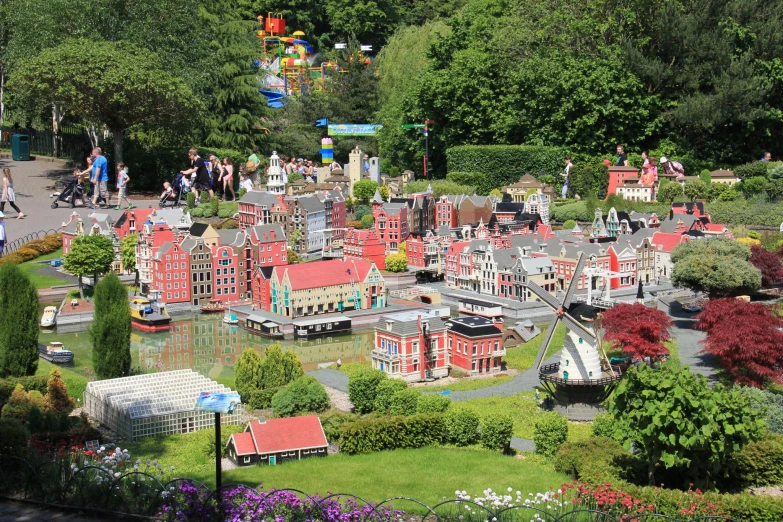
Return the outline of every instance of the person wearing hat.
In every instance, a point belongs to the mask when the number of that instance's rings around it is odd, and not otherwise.
[[[684,176],[684,167],[678,162],[669,160],[667,157],[663,156],[660,159],[660,164],[666,174],[670,175],[674,175],[679,178]]]
[[[0,211],[0,257],[2,254],[6,240],[5,228],[4,215],[2,211]]]

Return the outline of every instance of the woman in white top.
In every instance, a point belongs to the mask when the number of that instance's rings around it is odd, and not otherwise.
[[[6,167],[3,169],[2,188],[2,192],[0,195],[0,212],[4,212],[5,208],[5,203],[8,202],[13,209],[18,213],[17,218],[20,219],[26,217],[15,203],[15,193],[13,187],[13,181],[10,169]]]

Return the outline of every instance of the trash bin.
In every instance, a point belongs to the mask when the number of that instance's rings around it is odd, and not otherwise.
[[[15,161],[30,161],[30,149],[29,136],[25,134],[12,134],[11,139],[12,159]]]

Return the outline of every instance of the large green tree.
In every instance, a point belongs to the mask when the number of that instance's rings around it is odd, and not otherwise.
[[[127,289],[115,274],[110,274],[101,280],[95,288],[94,305],[94,319],[90,329],[90,335],[93,345],[92,356],[93,366],[97,375],[103,379],[128,376],[131,368],[130,338],[131,332],[131,320]]]
[[[197,116],[201,105],[183,81],[164,70],[158,56],[147,50],[125,42],[90,41],[86,39],[68,40],[57,47],[43,50],[39,55],[18,65],[8,83],[8,89],[29,106],[39,106],[43,104],[56,104],[64,111],[77,117],[84,122],[105,126],[113,135],[114,161],[123,161],[124,133],[132,126],[142,124],[171,125]]]
[[[648,478],[651,485],[657,484],[656,473],[664,469],[678,469],[677,477],[683,482],[674,486],[685,486],[689,482],[711,487],[716,479],[729,474],[732,455],[748,443],[759,438],[764,426],[761,412],[753,408],[749,398],[737,389],[726,389],[719,384],[711,388],[703,376],[692,374],[688,369],[666,364],[660,370],[644,366],[634,367],[626,374],[609,402],[609,410],[615,421],[615,436],[633,443],[636,454],[644,460],[648,467]]]
[[[748,261],[751,253],[748,247],[732,240],[720,238],[712,238],[687,242],[677,246],[672,253],[672,260],[675,264],[672,273],[673,285],[707,293],[712,297],[721,297],[751,293],[761,288],[761,272]]]
[[[266,98],[258,92],[261,86],[254,61],[259,55],[259,40],[255,33],[258,23],[253,19],[250,0],[210,0],[210,10],[203,13],[210,40],[210,47],[213,51],[210,72],[206,85],[208,104],[206,114],[204,144],[212,146],[243,150],[249,150],[259,142],[263,136],[260,120],[266,109]]]
[[[35,374],[38,364],[38,300],[37,291],[27,275],[15,263],[4,263],[0,268],[0,376],[14,376],[18,377]]]
[[[107,237],[101,234],[90,234],[76,237],[72,242],[70,251],[63,257],[63,269],[67,272],[78,277],[80,292],[83,299],[82,275],[93,275],[95,285],[98,275],[108,272],[115,258],[112,241]]]

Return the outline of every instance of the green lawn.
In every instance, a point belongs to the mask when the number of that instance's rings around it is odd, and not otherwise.
[[[286,463],[279,466],[253,466],[224,472],[223,483],[262,484],[266,488],[298,488],[310,494],[351,493],[376,502],[398,496],[414,498],[430,505],[446,499],[454,499],[456,490],[465,490],[472,495],[479,494],[488,488],[503,492],[509,487],[520,490],[523,494],[541,492],[569,481],[568,477],[554,472],[549,465],[532,458],[522,460],[485,450],[429,447],[418,449],[386,451],[365,455],[350,456],[343,454]],[[397,509],[414,510],[416,506],[396,500],[393,504]]]
[[[468,378],[460,379],[448,385],[436,386],[429,386],[415,387],[415,389],[424,392],[438,392],[446,390],[453,391],[466,391],[479,389],[498,385],[511,380],[514,376],[504,375],[487,378]]]
[[[89,379],[85,376],[75,371],[73,367],[62,365],[55,365],[42,359],[39,359],[38,367],[35,375],[42,376],[48,376],[52,369],[56,367],[60,369],[64,381],[67,387],[70,396],[81,401]]]
[[[501,414],[512,418],[514,425],[514,435],[526,439],[533,439],[533,432],[536,419],[544,412],[536,403],[533,391],[510,396],[478,398],[460,402],[453,402],[451,409],[467,409],[473,411],[481,417],[491,414]],[[568,440],[573,441],[589,438],[592,426],[588,423],[581,423],[569,422],[569,429]]]
[[[523,371],[532,368],[541,345],[546,333],[547,325],[540,325],[542,332],[530,341],[519,346],[507,349],[507,354],[504,359],[508,368]],[[563,345],[565,341],[566,329],[564,325],[560,324],[556,329],[550,347],[549,354],[554,353],[555,349],[560,349]]]
[[[51,276],[40,272],[45,266],[42,262],[60,258],[62,257],[62,248],[56,251],[39,257],[33,260],[18,265],[23,271],[27,273],[36,289],[49,288],[53,286],[57,286],[72,283],[65,275],[61,278]]]

